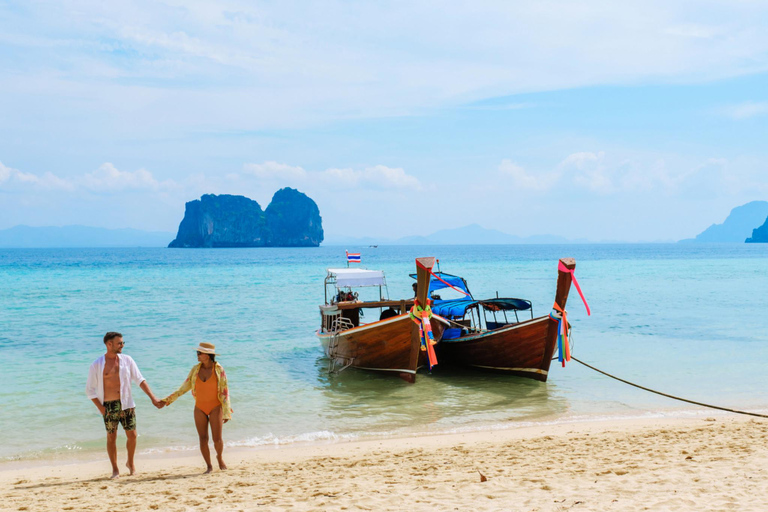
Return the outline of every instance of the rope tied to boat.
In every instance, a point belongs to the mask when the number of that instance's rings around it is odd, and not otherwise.
[[[608,377],[645,391],[676,400],[700,406],[724,411],[733,413],[746,415],[763,418],[768,418],[768,415],[718,406],[695,401],[669,394],[645,387],[621,378],[599,369],[574,357],[572,359],[590,369]]]

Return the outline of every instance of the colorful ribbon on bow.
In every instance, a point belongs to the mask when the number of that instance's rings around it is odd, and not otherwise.
[[[419,326],[419,334],[422,351],[426,351],[428,356],[430,370],[437,364],[437,360],[433,345],[436,344],[432,330],[430,320],[433,316],[428,298],[426,308],[422,308],[417,299],[409,312],[410,319]]]
[[[555,316],[554,313],[550,313],[550,318],[558,322],[557,331],[558,359],[564,368],[566,361],[570,362],[571,358],[570,349],[568,342],[568,334],[569,330],[566,311],[555,302],[552,308],[560,312],[560,316]]]
[[[569,324],[567,318],[567,313],[565,309],[561,307],[555,302],[552,308],[560,313],[559,317],[550,312],[550,318],[558,322],[557,332],[558,354],[558,359],[564,368],[566,361],[570,362],[571,358],[569,342]],[[574,269],[569,269],[560,260],[558,270],[562,272],[566,272],[571,274],[572,280],[585,306],[588,316],[591,316],[591,311],[575,276]]]

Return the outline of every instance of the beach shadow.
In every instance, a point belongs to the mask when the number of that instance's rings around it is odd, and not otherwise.
[[[513,408],[538,406],[542,408],[541,413],[561,414],[569,409],[569,403],[558,390],[557,384],[551,382],[546,383],[527,378],[507,374],[464,367],[446,365],[441,368],[437,367],[432,371],[430,377],[445,386],[463,390],[467,392],[478,391],[487,397],[485,405],[489,407],[500,408]],[[490,397],[496,396],[495,400]]]
[[[129,483],[143,483],[157,481],[169,481],[190,478],[197,476],[205,476],[200,472],[166,476],[156,475],[133,475],[135,476],[126,475],[116,479],[113,479],[107,476],[88,479],[81,479],[52,482],[46,482],[30,485],[14,485],[13,489],[22,490],[28,490],[54,488],[63,487],[73,485],[80,485],[88,483],[113,482],[116,484]]]

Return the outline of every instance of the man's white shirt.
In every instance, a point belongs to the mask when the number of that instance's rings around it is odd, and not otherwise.
[[[135,362],[130,356],[122,354],[117,354],[119,365],[120,395],[121,405],[123,410],[136,407],[132,396],[131,385],[132,382],[139,385],[145,380],[139,370]],[[89,399],[99,398],[98,399],[102,405],[104,402],[104,390],[103,375],[105,364],[105,356],[103,355],[95,360],[90,367],[86,387],[86,393]]]

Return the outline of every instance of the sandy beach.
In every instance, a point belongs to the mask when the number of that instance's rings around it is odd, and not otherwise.
[[[213,511],[246,510],[500,510],[525,511],[604,510],[765,510],[768,503],[768,451],[766,447],[767,421],[722,416],[698,419],[657,419],[567,424],[424,437],[253,450],[228,450],[229,469],[202,476],[202,460],[197,453],[151,457],[137,456],[138,474],[110,481],[108,460],[22,468],[13,462],[0,466],[0,488],[3,511],[88,510],[103,512],[115,510],[209,510]]]

